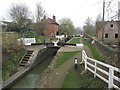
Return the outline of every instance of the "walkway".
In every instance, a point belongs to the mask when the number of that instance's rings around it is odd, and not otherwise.
[[[70,69],[74,66],[74,57],[77,57],[78,58],[78,62],[81,62],[82,58],[81,60],[81,54],[82,56],[81,52],[75,55],[71,58],[68,60],[58,68],[54,69],[54,68],[50,70],[46,73],[44,74],[40,80],[39,85],[38,84],[37,88],[61,88],[62,85],[64,81],[65,77]],[[70,46],[64,46],[66,47],[61,47],[58,51],[57,53],[60,54],[58,53],[65,52],[69,52],[81,50],[84,49],[82,47]]]
[[[70,52],[75,51],[82,50],[82,47],[72,46],[64,46],[66,47],[62,47],[57,51],[60,52]]]
[[[72,56],[72,58],[68,60],[58,68],[56,69],[54,69],[48,73],[46,73],[48,74],[44,76],[40,81],[38,88],[61,88],[61,86],[65,78],[65,77],[70,69],[74,66],[74,61],[74,57],[76,57],[78,58],[78,62],[82,61],[81,60],[81,52],[75,55],[74,56],[73,58]]]
[[[68,60],[58,68],[55,69],[53,68],[44,73],[44,74],[41,78],[39,82],[39,86],[38,84],[37,88],[61,88],[62,85],[64,81],[65,77],[70,69],[74,66],[74,57],[77,57],[78,58],[78,62],[81,62],[82,58],[81,59],[82,52],[79,53],[75,55],[71,58]],[[82,47],[70,46],[64,46],[66,47],[62,47],[62,48],[58,50],[58,54],[62,52],[68,52],[82,50],[83,48],[87,51],[87,55],[91,57],[93,57],[91,52],[89,48],[86,46],[85,45],[82,49]],[[81,44],[82,42],[82,40],[80,39]]]

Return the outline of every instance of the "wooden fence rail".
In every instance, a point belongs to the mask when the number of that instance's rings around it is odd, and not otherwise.
[[[108,84],[108,88],[116,88],[120,89],[120,69],[112,66],[108,64],[106,64],[97,60],[93,59],[88,57],[85,51],[86,50],[82,50],[82,60],[85,64],[85,70],[88,70],[94,74],[94,77],[96,77],[96,76],[107,83]],[[117,76],[116,74],[117,72]]]

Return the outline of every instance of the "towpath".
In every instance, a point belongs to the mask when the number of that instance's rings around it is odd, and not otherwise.
[[[41,78],[38,88],[61,88],[61,86],[65,78],[65,77],[67,74],[69,70],[70,69],[74,66],[74,57],[78,57],[76,58],[78,58],[78,62],[82,61],[81,60],[81,52],[79,53],[75,55],[73,55],[75,56],[71,58],[68,60],[58,68],[52,70],[51,72],[47,73],[47,75],[45,75],[45,76]],[[64,51],[68,51],[68,46],[66,50],[65,48]],[[62,52],[64,50],[62,49],[61,49]],[[60,49],[59,51],[60,53]],[[79,49],[80,51],[80,48]]]
[[[68,60],[63,64],[59,67],[58,68],[54,68],[46,73],[42,76],[37,87],[38,88],[61,88],[62,85],[64,81],[65,77],[68,73],[69,70],[74,67],[74,57],[77,57],[78,58],[78,62],[81,62],[82,61],[81,54],[82,56],[82,52],[79,53],[75,55],[71,58]],[[65,46],[67,47],[62,47],[58,52],[58,53],[65,52],[69,52],[81,50],[84,48],[87,52],[87,55],[91,57],[93,57],[90,50],[87,46],[85,46],[82,48],[83,47],[69,46]],[[81,44],[82,42],[82,40],[80,39]]]

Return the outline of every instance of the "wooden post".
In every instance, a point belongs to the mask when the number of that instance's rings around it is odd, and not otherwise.
[[[110,67],[109,68],[109,79],[108,88],[113,88],[113,81],[114,71],[112,66]]]
[[[85,54],[85,70],[87,70],[87,56]]]
[[[84,62],[84,56],[85,58],[84,51],[84,50],[82,50],[82,62]]]
[[[95,64],[94,73],[94,78],[96,78],[96,72],[97,66],[97,62],[95,60]]]

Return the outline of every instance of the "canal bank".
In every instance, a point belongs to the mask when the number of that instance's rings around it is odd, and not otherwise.
[[[30,63],[28,67],[24,67],[22,68],[16,73],[8,79],[2,83],[2,88],[4,89],[5,88],[9,88],[11,86],[24,76],[29,72],[37,65],[43,61],[48,57],[50,56],[54,56],[57,51],[59,48],[57,47],[43,47],[43,48],[35,50],[30,58]]]
[[[67,75],[68,70],[74,66],[74,57],[77,57],[79,59],[79,63],[81,61],[81,53],[79,53],[72,56],[72,57],[69,58],[69,59],[65,58],[65,60],[68,60],[65,62],[63,64],[59,66],[59,68],[56,68],[56,63],[58,62],[58,60],[61,60],[57,58],[62,57],[62,53],[63,53],[63,48],[59,49],[56,55],[49,66],[42,74],[42,76],[41,76],[37,85],[36,88],[61,88],[62,83],[62,84],[66,75]],[[67,53],[70,53],[74,51],[70,51],[68,52],[67,49],[65,49],[65,48],[68,48],[68,47],[66,47],[64,48],[64,52],[66,52],[67,51]],[[82,48],[78,48],[75,52],[78,51],[79,52]],[[69,49],[73,50],[71,48],[77,48],[75,46],[74,47],[70,47]],[[64,60],[63,58],[62,60]],[[56,82],[56,81],[58,81]],[[67,55],[67,54],[66,54]],[[69,56],[68,56],[69,57]]]
[[[22,77],[11,86],[10,88],[35,88],[36,84],[37,84],[39,79],[41,76],[43,72],[49,65],[52,60],[53,60],[54,56],[50,56],[44,60],[35,67],[33,69],[32,68],[30,72],[25,75],[23,76],[25,77]]]

